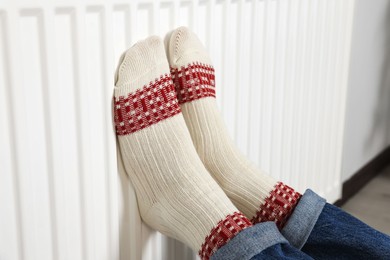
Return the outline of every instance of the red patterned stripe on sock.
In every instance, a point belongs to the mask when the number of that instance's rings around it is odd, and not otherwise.
[[[182,67],[178,69],[171,68],[172,78],[174,82],[178,98],[180,104],[188,102],[205,97],[215,97],[215,80],[214,69],[212,66],[195,62]]]
[[[301,194],[295,191],[295,190],[279,181],[275,186],[274,190],[271,191],[269,196],[265,200],[264,204],[262,204],[257,212],[255,217],[251,220],[254,225],[261,222],[271,221],[275,222],[279,229],[282,229],[288,219],[291,215],[301,196]]]
[[[219,222],[211,231],[211,233],[206,237],[205,241],[201,247],[201,250],[198,252],[202,260],[208,260],[217,250],[223,246],[241,231],[247,228],[253,226],[249,219],[245,217],[241,212],[235,212]]]
[[[142,89],[138,89],[134,92],[127,95],[127,97],[121,96],[114,99],[114,115],[117,135],[127,135],[147,127],[162,120],[173,116],[181,112],[178,103],[173,82],[170,75],[166,74],[148,85],[145,85]]]

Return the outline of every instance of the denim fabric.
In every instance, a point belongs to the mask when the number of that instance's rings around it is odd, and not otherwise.
[[[307,190],[300,200],[292,215],[280,233],[273,222],[267,222],[258,224],[241,232],[224,246],[219,249],[211,258],[213,260],[234,260],[287,259],[378,259],[390,259],[390,236],[384,234],[370,227],[359,220],[340,209],[330,204],[326,203],[324,199],[320,197],[311,190]]]
[[[325,200],[309,189],[303,194],[300,200],[286,224],[284,228],[280,231],[283,235],[289,242],[293,246],[299,249],[301,249],[307,240],[313,229],[324,206],[325,206],[326,202]]]
[[[359,220],[340,209],[330,204],[326,204],[323,209],[306,243],[302,249],[302,251],[316,259],[390,259],[390,236],[384,234],[370,227]]]
[[[288,242],[279,232],[274,222],[264,222],[243,230],[225,245],[219,249],[212,255],[211,260],[247,260],[254,259],[252,260],[269,259],[313,259],[308,256],[297,249],[288,244]]]
[[[314,259],[310,257],[310,256],[303,253],[299,250],[289,244],[277,244],[270,247],[269,247],[260,253],[251,258],[250,260],[266,260],[273,259],[277,260],[284,259],[292,259],[301,260]],[[237,260],[240,259],[241,258],[237,258]]]

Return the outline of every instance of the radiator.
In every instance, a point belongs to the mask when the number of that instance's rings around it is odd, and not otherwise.
[[[340,196],[340,172],[350,44],[354,0],[249,0],[143,1],[91,0],[75,1],[3,0],[0,4],[0,248],[0,260],[35,260],[188,259],[196,259],[195,254],[179,242],[165,237],[143,224],[138,214],[135,195],[125,174],[118,173],[115,138],[111,112],[113,88],[113,76],[120,54],[138,40],[152,34],[163,35],[169,30],[181,25],[186,25],[192,28],[206,45],[212,57],[216,71],[217,98],[229,131],[240,149],[265,171],[302,192],[306,187],[310,187],[332,202]]]

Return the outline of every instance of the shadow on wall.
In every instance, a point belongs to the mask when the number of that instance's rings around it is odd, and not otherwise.
[[[385,56],[381,68],[382,68],[380,76],[380,90],[378,93],[377,102],[377,106],[373,121],[371,132],[366,141],[365,146],[368,147],[371,145],[376,135],[384,132],[388,136],[383,137],[386,138],[387,142],[386,146],[390,145],[390,29],[390,2],[388,2],[387,7],[385,18],[381,28],[378,28],[385,34],[384,38],[384,42],[382,46],[386,49],[384,50]]]

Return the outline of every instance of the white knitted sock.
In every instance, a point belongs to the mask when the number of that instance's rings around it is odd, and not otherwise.
[[[289,187],[275,180],[258,169],[244,157],[234,145],[227,131],[217,107],[215,96],[215,82],[214,71],[208,54],[196,35],[184,27],[180,27],[169,35],[170,39],[167,47],[172,76],[174,81],[180,105],[188,128],[197,151],[205,166],[239,210],[255,223],[266,221],[275,221],[280,229],[291,213],[300,195]]]
[[[114,113],[116,129],[120,150],[126,171],[135,189],[139,208],[142,219],[149,225],[164,234],[182,241],[199,252],[203,259],[208,259],[212,253],[222,246],[241,230],[252,225],[249,220],[240,213],[209,174],[200,160],[193,145],[178,103],[173,83],[169,73],[169,67],[165,54],[163,42],[157,37],[151,37],[134,45],[122,57],[116,75],[116,82],[114,102]]]

